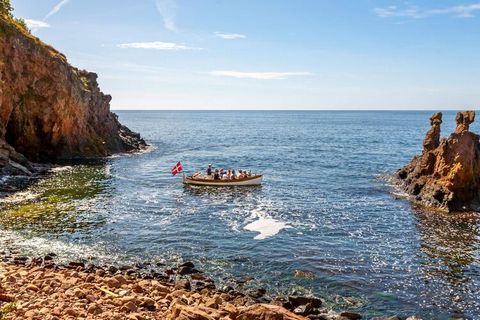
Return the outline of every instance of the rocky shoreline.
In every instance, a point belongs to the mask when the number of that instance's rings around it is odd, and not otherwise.
[[[315,297],[295,296],[270,298],[265,290],[260,288],[243,292],[231,287],[217,288],[215,282],[203,272],[196,269],[192,262],[186,262],[172,268],[165,266],[164,272],[154,272],[148,264],[118,267],[112,266],[97,266],[83,262],[71,262],[67,264],[58,264],[53,253],[43,257],[31,258],[6,252],[0,252],[2,256],[0,264],[0,319],[126,319],[139,320],[143,319],[226,320],[248,320],[252,319],[279,320],[352,320],[363,319],[360,314],[348,311],[337,312],[323,308],[321,299]],[[387,316],[373,319],[393,320],[402,319],[396,316]],[[410,316],[409,320],[419,319]]]
[[[45,179],[52,174],[55,168],[60,168],[63,166],[86,165],[99,164],[105,163],[110,158],[106,157],[98,157],[96,158],[89,158],[72,160],[62,161],[55,163],[36,163],[28,162],[32,169],[29,174],[23,174],[20,172],[15,172],[10,174],[2,172],[0,172],[0,198],[8,196],[17,192],[26,190],[31,185],[41,179]],[[137,150],[133,150],[122,154],[139,155],[150,152],[153,146],[145,143],[146,144],[142,146]],[[1,155],[0,157],[0,163],[1,161]]]

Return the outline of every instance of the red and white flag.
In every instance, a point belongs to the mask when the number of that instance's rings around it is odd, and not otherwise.
[[[173,176],[177,175],[179,173],[183,170],[183,168],[180,161],[173,167],[172,166],[171,172]]]

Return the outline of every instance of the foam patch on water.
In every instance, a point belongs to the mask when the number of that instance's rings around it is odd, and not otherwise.
[[[248,224],[243,228],[246,230],[260,233],[253,238],[257,240],[262,240],[275,235],[279,233],[283,229],[291,227],[287,223],[273,219],[274,218],[268,218],[260,217],[259,219]]]
[[[140,150],[133,152],[118,153],[111,155],[106,158],[111,159],[116,159],[121,158],[134,156],[143,154],[150,153],[156,150],[157,150],[158,147],[152,144],[151,144],[146,147]]]
[[[73,166],[56,166],[58,167],[54,167],[50,169],[51,172],[56,173],[57,173],[70,170],[73,169]]]
[[[39,196],[39,194],[29,191],[25,191],[21,192],[17,192],[8,196],[3,199],[0,199],[0,205],[1,203],[10,204],[17,204],[30,201],[36,200]]]
[[[24,254],[34,256],[41,256],[53,252],[57,254],[57,259],[62,262],[67,262],[67,263],[76,259],[89,259],[93,257],[98,261],[113,263],[116,261],[120,261],[122,257],[107,251],[101,244],[97,243],[96,245],[82,244],[67,242],[39,237],[35,237],[27,238],[16,232],[10,231],[0,230],[0,247],[11,247],[16,250],[20,250]]]

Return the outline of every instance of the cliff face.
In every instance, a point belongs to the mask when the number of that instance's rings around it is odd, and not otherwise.
[[[70,66],[63,55],[8,21],[0,17],[0,173],[9,174],[32,172],[29,161],[40,162],[52,162],[62,160],[101,157],[120,152],[126,152],[138,150],[146,146],[140,136],[119,123],[117,116],[110,111],[109,104],[111,97],[102,93],[98,87],[96,74],[82,71]]]
[[[446,139],[440,139],[440,126],[442,122],[442,113],[436,113],[430,118],[432,127],[428,132],[424,140],[422,154],[413,158],[410,163],[395,174],[402,182],[404,188],[417,202],[449,212],[454,211],[477,210],[480,205],[480,137],[469,131],[469,126],[475,119],[475,111],[457,112],[456,121],[456,130]]]

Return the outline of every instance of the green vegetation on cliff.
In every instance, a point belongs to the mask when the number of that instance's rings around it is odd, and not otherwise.
[[[11,5],[9,0],[0,0],[0,14],[4,16],[11,16],[11,11],[12,13],[13,9]]]
[[[13,10],[13,8],[10,3],[10,0],[0,0],[0,14],[2,18],[12,21],[17,27],[27,32],[30,32],[26,23],[24,19],[19,18],[15,18],[12,14]]]

